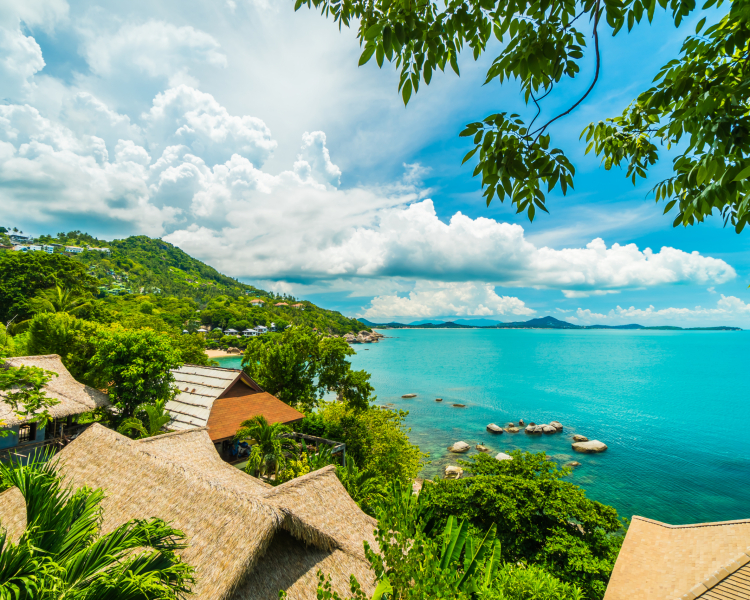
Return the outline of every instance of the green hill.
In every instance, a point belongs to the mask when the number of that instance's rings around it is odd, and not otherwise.
[[[241,330],[259,325],[307,325],[325,332],[340,334],[368,329],[356,320],[287,295],[277,295],[240,282],[223,274],[165,241],[144,236],[135,236],[113,241],[100,240],[80,231],[40,236],[35,244],[59,244],[54,254],[0,251],[0,317],[4,322],[17,315],[18,320],[27,317],[27,302],[41,289],[52,287],[58,282],[68,287],[75,282],[88,287],[99,299],[97,309],[110,315],[99,315],[100,320],[121,320],[124,315],[135,314],[159,318],[173,326],[193,328],[201,324],[209,326]],[[78,254],[64,253],[64,246],[108,248],[110,253],[95,250],[86,250]],[[254,305],[251,300],[262,300],[263,306]],[[302,304],[301,308],[292,308],[293,304]]]

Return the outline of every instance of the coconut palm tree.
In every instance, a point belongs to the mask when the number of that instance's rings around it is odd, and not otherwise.
[[[242,422],[240,427],[235,436],[236,441],[247,441],[253,445],[245,471],[257,477],[268,477],[272,471],[275,479],[278,472],[291,454],[296,454],[298,447],[295,441],[288,436],[292,431],[289,427],[280,423],[269,424],[265,416],[259,415]]]
[[[17,543],[9,543],[4,532],[0,536],[0,599],[29,600],[171,600],[183,597],[194,582],[193,569],[181,561],[175,551],[185,548],[184,534],[158,518],[128,521],[106,535],[101,535],[103,490],[83,488],[75,491],[64,484],[50,455],[45,453],[34,458],[26,466],[20,463],[0,464],[0,480],[4,487],[17,487],[26,502],[26,526]]]
[[[376,507],[386,496],[386,483],[383,477],[369,470],[360,470],[351,456],[346,456],[346,465],[337,467],[336,474],[350,496],[360,507],[366,513],[375,516]]]
[[[134,412],[136,416],[125,419],[116,430],[120,433],[127,435],[134,431],[141,438],[151,437],[163,433],[163,427],[170,422],[172,418],[169,412],[165,409],[166,403],[166,399],[156,401],[154,404],[143,403],[137,406]]]
[[[56,313],[67,313],[76,316],[85,310],[91,307],[91,296],[87,294],[83,294],[76,290],[65,288],[55,285],[55,287],[39,292],[29,303],[32,312],[37,313],[49,312]]]

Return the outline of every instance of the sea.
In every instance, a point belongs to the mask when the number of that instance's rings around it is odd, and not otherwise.
[[[464,441],[473,446],[484,444],[494,453],[515,450],[544,453],[560,465],[574,460],[581,463],[567,479],[585,489],[589,498],[614,506],[622,517],[640,515],[673,525],[750,518],[750,332],[578,330],[413,329],[380,331],[388,336],[379,343],[353,346],[352,367],[370,372],[379,405],[410,411],[406,420],[411,440],[430,455],[421,475],[431,479],[462,457],[446,450],[453,442]],[[485,430],[490,422],[503,426],[521,419],[539,424],[557,420],[565,426],[562,433],[539,436],[520,433],[491,434]],[[574,433],[604,442],[609,450],[600,454],[578,454],[570,448]],[[222,366],[239,368],[239,358],[220,359]],[[403,394],[417,394],[405,400]]]

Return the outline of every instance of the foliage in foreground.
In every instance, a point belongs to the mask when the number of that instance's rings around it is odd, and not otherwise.
[[[452,515],[469,521],[475,533],[485,531],[492,525],[497,525],[497,535],[502,544],[502,555],[505,562],[533,564],[543,568],[559,579],[577,585],[591,598],[602,598],[623,539],[621,535],[623,525],[614,508],[589,499],[581,488],[561,479],[568,473],[568,469],[561,470],[542,453],[534,454],[514,451],[513,460],[499,461],[482,453],[462,463],[473,476],[457,480],[440,480],[423,488],[425,506],[433,512],[439,523],[445,523]]]
[[[583,600],[583,592],[574,585],[562,582],[539,567],[520,564],[504,564],[500,563],[501,545],[495,536],[494,526],[476,535],[471,532],[468,523],[451,517],[440,528],[421,497],[412,495],[411,490],[396,483],[389,486],[387,499],[380,505],[376,535],[379,552],[374,551],[365,541],[365,552],[378,584],[373,600],[419,600],[426,598],[461,600]],[[340,600],[340,596],[331,587],[330,578],[319,572],[319,586],[317,596],[319,600]],[[363,600],[367,598],[356,579],[351,577],[352,600]]]
[[[279,472],[283,470],[288,459],[297,453],[298,449],[296,442],[287,435],[292,432],[289,427],[281,423],[269,424],[265,416],[259,415],[242,422],[234,438],[237,441],[248,440],[253,446],[245,468],[245,472],[256,477],[267,477],[274,476],[273,480],[279,483]]]
[[[27,423],[38,423],[43,426],[52,419],[48,409],[60,402],[56,399],[48,397],[43,389],[56,373],[32,366],[22,366],[16,367],[2,361],[2,355],[0,351],[0,391],[3,395],[0,399],[2,403],[9,405],[15,415]],[[5,423],[0,418],[0,438],[5,437],[11,434],[11,430],[4,428]]]
[[[352,457],[347,455],[345,465],[336,467],[336,474],[352,500],[366,513],[372,516],[376,515],[376,507],[386,499],[386,478],[371,470],[359,469]]]
[[[396,479],[408,486],[416,478],[426,457],[417,446],[410,442],[407,434],[409,429],[404,426],[404,421],[409,412],[403,411],[392,411],[372,406],[364,410],[357,410],[338,402],[330,402],[322,405],[316,412],[309,415],[300,423],[294,426],[300,432],[346,443],[347,456],[351,457],[358,468],[389,480]]]
[[[479,157],[473,175],[481,175],[487,206],[496,195],[501,202],[506,197],[533,221],[537,209],[547,212],[546,195],[558,186],[564,195],[572,187],[575,170],[562,150],[551,146],[550,127],[585,101],[598,81],[602,63],[599,35],[614,35],[645,20],[651,23],[658,9],[670,13],[676,27],[696,10],[704,11],[694,33],[685,39],[679,57],[668,62],[657,74],[654,87],[639,95],[619,117],[591,124],[585,131],[588,148],[602,157],[606,169],[626,163],[628,178],[646,177],[648,169],[657,162],[660,150],[679,149],[673,163],[673,176],[655,185],[656,200],[666,202],[665,213],[678,206],[674,226],[699,223],[716,211],[740,233],[750,218],[750,124],[748,110],[750,95],[746,65],[750,42],[750,8],[745,0],[729,0],[730,10],[719,23],[701,32],[707,18],[713,19],[723,0],[709,0],[699,9],[694,0],[548,0],[536,2],[454,0],[450,2],[395,0],[296,0],[295,10],[304,5],[317,8],[340,26],[355,23],[363,50],[358,64],[363,65],[374,56],[380,68],[386,59],[400,70],[399,88],[405,105],[423,82],[427,86],[438,69],[444,71],[448,65],[459,75],[458,53],[468,50],[476,61],[486,50],[501,49],[487,70],[485,84],[518,81],[527,104],[534,103],[528,119],[501,111],[469,124],[460,135],[473,138],[473,147],[463,160]],[[541,117],[544,100],[563,79],[578,77],[588,39],[593,40],[594,79],[580,98],[558,113]]]
[[[23,496],[26,506],[26,527],[17,543],[9,542],[4,531],[0,536],[0,599],[5,600],[108,600],[168,600],[183,597],[194,581],[193,568],[182,562],[176,552],[185,547],[184,534],[158,519],[128,521],[106,535],[101,534],[103,491],[84,488],[74,490],[65,486],[49,456],[44,455],[23,466],[18,462],[0,465],[0,488],[15,486]]]

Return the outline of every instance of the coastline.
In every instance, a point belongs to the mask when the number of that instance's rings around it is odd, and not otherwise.
[[[224,350],[210,349],[205,350],[207,356],[211,359],[217,358],[232,357],[241,357],[243,353],[230,353]]]

